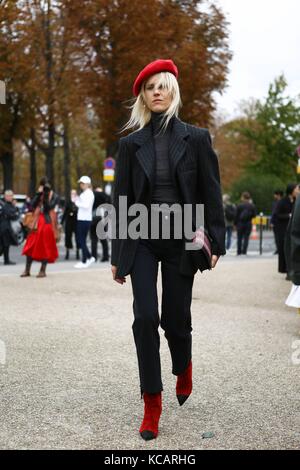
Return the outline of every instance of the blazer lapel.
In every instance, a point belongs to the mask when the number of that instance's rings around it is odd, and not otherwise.
[[[186,124],[175,116],[172,128],[169,147],[169,157],[171,174],[172,174],[173,183],[176,184],[176,177],[175,179],[176,168],[180,160],[184,155],[186,151],[187,145],[186,138],[189,134]]]
[[[155,171],[155,153],[154,140],[152,137],[152,129],[151,122],[148,122],[141,130],[137,131],[133,141],[141,147],[136,151],[136,156],[148,179],[151,189],[152,189],[154,183]]]
[[[152,136],[152,129],[151,122],[149,122],[141,129],[135,133],[134,142],[141,147],[136,152],[136,156],[148,179],[151,189],[153,188],[155,177],[155,151],[154,140]],[[179,118],[174,117],[173,122],[170,139],[169,152],[170,169],[173,182],[176,184],[176,177],[175,179],[176,168],[180,160],[185,153],[187,144],[185,139],[189,134],[187,127]]]

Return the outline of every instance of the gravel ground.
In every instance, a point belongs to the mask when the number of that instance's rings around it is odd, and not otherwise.
[[[15,273],[0,276],[0,449],[166,449],[170,450],[217,449],[300,449],[300,364],[291,358],[300,358],[300,345],[297,354],[295,341],[300,340],[300,316],[296,310],[285,306],[284,301],[290,289],[290,283],[276,272],[276,258],[222,260],[214,271],[196,275],[193,293],[193,356],[194,386],[193,393],[183,407],[179,407],[175,394],[175,378],[171,372],[171,362],[166,340],[161,329],[161,352],[164,389],[160,434],[156,440],[146,443],[140,438],[138,431],[143,413],[143,402],[140,398],[137,362],[131,326],[133,321],[130,277],[123,287],[112,282],[109,265],[94,268],[83,272],[50,270],[47,279],[26,278],[21,280]],[[215,436],[205,439],[201,438],[204,432],[212,432]]]

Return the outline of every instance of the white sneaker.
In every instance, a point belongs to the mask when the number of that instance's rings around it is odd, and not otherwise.
[[[87,259],[86,264],[89,266],[95,262],[96,261],[94,257],[90,257],[92,258]]]
[[[81,269],[87,268],[88,267],[88,263],[78,262],[80,263],[76,263],[74,266],[74,268]]]

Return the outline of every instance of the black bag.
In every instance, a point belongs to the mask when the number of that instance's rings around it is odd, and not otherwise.
[[[202,242],[201,244],[201,248],[192,250],[184,250],[183,255],[181,260],[180,269],[181,274],[188,276],[193,275],[199,270],[201,272],[212,269],[211,264],[212,251],[211,244],[212,240],[207,231],[199,228],[196,232],[196,237],[192,240],[185,240],[185,242],[193,243],[197,243],[198,236]]]

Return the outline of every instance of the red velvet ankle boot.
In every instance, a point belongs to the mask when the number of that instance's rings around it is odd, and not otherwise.
[[[141,436],[145,440],[150,440],[156,438],[158,434],[158,426],[160,417],[162,410],[162,393],[160,392],[155,394],[151,394],[144,392],[143,396],[144,400],[144,418],[139,431]]]
[[[176,394],[179,403],[181,407],[188,398],[192,391],[192,362],[191,360],[187,368],[183,373],[178,376],[177,375]]]

